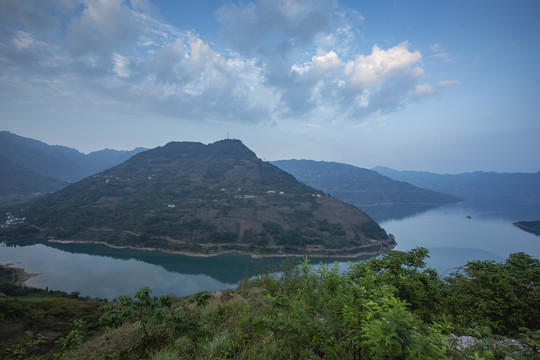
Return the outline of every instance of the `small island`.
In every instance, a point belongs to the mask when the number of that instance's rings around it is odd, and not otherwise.
[[[540,220],[535,220],[537,221],[521,221],[513,223],[516,226],[523,230],[534,234],[538,236],[540,236]]]

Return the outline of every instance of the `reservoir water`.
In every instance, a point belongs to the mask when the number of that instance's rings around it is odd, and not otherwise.
[[[226,256],[199,258],[168,254],[155,251],[140,251],[125,249],[113,249],[100,245],[47,243],[43,242],[26,242],[16,246],[0,245],[0,260],[1,264],[12,263],[16,266],[25,268],[28,273],[42,273],[28,281],[26,285],[72,292],[79,291],[81,295],[112,299],[121,295],[132,294],[143,286],[150,286],[154,295],[167,294],[186,296],[202,290],[215,291],[233,288],[245,277],[255,275],[259,267],[265,267],[259,260],[244,256]],[[471,260],[487,260],[502,261],[513,252],[524,252],[540,259],[540,237],[523,231],[513,225],[516,220],[540,220],[540,203],[484,202],[459,203],[433,208],[414,206],[383,206],[361,208],[369,214],[389,233],[394,235],[398,244],[396,250],[406,251],[418,246],[426,247],[431,254],[427,265],[434,268],[441,274],[447,275],[456,268]],[[330,262],[334,259],[313,259],[312,262]],[[347,261],[342,261],[339,268],[347,268]],[[265,263],[281,261],[277,259],[265,259]]]
[[[377,214],[372,215],[387,232],[394,235],[398,244],[395,250],[406,251],[418,246],[426,247],[429,251],[428,266],[436,269],[441,274],[447,275],[457,267],[461,266],[472,260],[483,260],[504,261],[510,253],[523,252],[540,259],[540,237],[517,228],[512,223],[523,220],[540,220],[540,204],[520,202],[475,201],[454,204],[428,209],[418,212],[418,208],[409,208],[415,213],[409,216],[403,215],[403,209],[398,217],[392,217],[392,211],[383,211],[379,209]]]

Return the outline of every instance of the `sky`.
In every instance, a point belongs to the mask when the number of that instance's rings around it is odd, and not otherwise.
[[[228,137],[239,139],[263,160],[306,159],[342,162],[366,168],[385,166],[397,169],[453,173],[476,171],[533,172],[540,170],[540,119],[538,111],[540,88],[540,0],[453,0],[370,1],[296,0],[215,1],[83,0],[0,0],[0,129],[50,144],[70,146],[86,153],[106,148],[118,149],[153,148],[174,141],[214,142]]]

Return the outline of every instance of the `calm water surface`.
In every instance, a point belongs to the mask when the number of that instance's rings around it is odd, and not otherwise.
[[[379,223],[389,233],[394,234],[398,246],[394,249],[406,251],[418,246],[422,246],[428,249],[430,253],[428,265],[447,275],[456,267],[464,265],[468,260],[487,260],[504,261],[510,253],[523,252],[540,259],[540,237],[526,232],[514,226],[513,222],[524,220],[535,220],[540,219],[540,205],[536,204],[502,203],[474,203],[468,202],[435,208],[406,218],[384,220]]]
[[[56,244],[43,242],[41,243],[28,243],[23,246],[7,246],[2,244],[0,250],[0,263],[12,262],[19,267],[24,267],[28,273],[42,273],[28,281],[27,285],[44,288],[57,289],[69,292],[78,291],[83,295],[112,299],[120,295],[131,294],[145,286],[150,286],[154,295],[169,294],[183,296],[204,290],[215,291],[234,288],[245,275],[255,273],[256,262],[248,257],[238,256],[225,256],[210,258],[198,258],[167,254],[156,251],[138,251],[126,249],[112,249],[102,245]]]
[[[244,277],[256,274],[258,267],[265,266],[258,261],[245,256],[224,256],[208,258],[198,258],[167,254],[155,251],[137,251],[126,249],[111,249],[101,245],[60,244],[30,242],[18,247],[0,245],[0,262],[4,264],[9,262],[25,268],[28,272],[42,274],[27,281],[28,285],[72,292],[77,291],[86,296],[112,299],[120,295],[132,294],[142,287],[149,286],[155,295],[166,294],[185,296],[203,290],[216,291],[235,287]],[[512,225],[515,220],[540,220],[540,204],[477,203],[467,202],[429,209],[416,207],[391,207],[363,208],[389,233],[394,235],[398,244],[396,249],[405,251],[418,246],[426,247],[430,252],[429,266],[438,270],[440,274],[448,274],[453,268],[463,265],[470,260],[488,260],[503,261],[510,253],[522,251],[540,259],[540,237],[525,232]],[[278,259],[265,259],[266,263],[278,263]],[[339,267],[345,270],[347,262],[341,262]],[[314,259],[313,262],[326,261],[323,259]]]

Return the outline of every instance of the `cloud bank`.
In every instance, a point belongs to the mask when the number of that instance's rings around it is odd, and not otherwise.
[[[375,44],[367,54],[358,50],[357,31],[363,19],[361,14],[339,7],[336,1],[281,0],[277,1],[264,0],[224,4],[214,14],[221,25],[219,46],[208,42],[198,34],[180,29],[162,21],[151,4],[143,0],[54,0],[46,2],[39,0],[3,0],[0,4],[0,94],[25,93],[29,103],[45,95],[68,101],[83,96],[95,104],[117,102],[149,115],[156,114],[184,121],[257,122],[275,123],[300,120],[315,123],[339,121],[361,123],[370,117],[399,110],[409,102],[420,100],[456,83],[450,80],[435,84],[425,84],[421,53],[406,41],[385,49]]]

